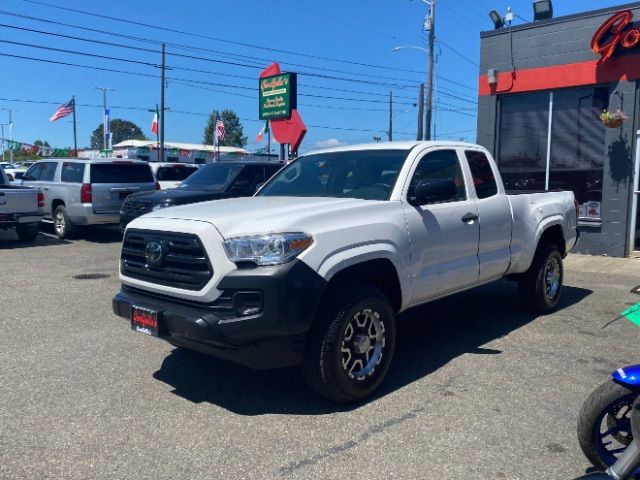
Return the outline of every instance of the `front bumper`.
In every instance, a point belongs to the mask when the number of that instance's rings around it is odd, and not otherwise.
[[[306,333],[309,329],[326,283],[303,262],[294,260],[287,265],[236,270],[222,278],[218,287],[224,293],[215,301],[207,304],[192,302],[148,292],[135,288],[125,286],[113,299],[113,311],[118,316],[130,320],[133,305],[158,311],[159,337],[172,344],[208,354],[257,369],[268,369],[294,365],[302,363]],[[234,299],[248,292],[260,295],[261,305],[257,312],[244,316],[240,314]]]

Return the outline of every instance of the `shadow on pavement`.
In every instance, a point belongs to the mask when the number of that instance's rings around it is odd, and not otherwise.
[[[23,242],[18,239],[17,235],[13,229],[5,231],[0,230],[0,250],[11,249],[18,249],[47,246],[57,246],[71,243],[67,241],[60,241],[57,237],[41,233],[36,238],[34,242]]]
[[[123,235],[119,226],[86,226],[76,227],[73,237],[70,241],[79,240],[83,240],[88,242],[104,244],[111,243],[122,242]],[[53,224],[41,224],[41,231],[51,235],[56,240],[53,229]]]
[[[465,353],[500,355],[501,351],[481,347],[492,340],[502,337],[535,320],[538,316],[527,311],[520,304],[515,283],[500,281],[410,310],[399,316],[395,358],[385,381],[371,401],[386,395],[428,375]],[[178,348],[172,351],[153,377],[175,388],[173,393],[195,403],[209,402],[240,415],[289,414],[319,415],[355,409],[358,405],[340,406],[321,399],[308,390],[297,368],[263,371],[258,371],[238,366],[204,355]],[[575,304],[593,292],[586,289],[564,286],[560,309]]]

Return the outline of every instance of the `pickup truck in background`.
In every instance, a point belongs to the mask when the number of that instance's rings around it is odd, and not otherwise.
[[[308,386],[324,397],[342,403],[358,401],[375,391],[387,373],[396,347],[395,317],[407,309],[506,277],[517,280],[523,303],[537,312],[549,312],[557,306],[562,290],[564,257],[577,242],[577,209],[572,191],[507,195],[495,163],[488,151],[477,145],[455,142],[395,142],[337,148],[302,155],[278,172],[253,197],[230,199],[158,210],[131,221],[124,234],[120,266],[122,289],[113,300],[113,312],[127,319],[134,330],[159,337],[176,346],[211,354],[255,368],[274,368],[300,364]]]
[[[0,169],[0,229],[6,230],[10,228],[15,228],[19,239],[24,242],[33,242],[39,233],[39,225],[43,217],[44,195],[33,188],[11,185],[4,169]]]

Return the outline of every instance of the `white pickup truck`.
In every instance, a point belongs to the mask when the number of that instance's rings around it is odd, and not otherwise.
[[[562,290],[563,258],[577,241],[576,205],[572,191],[507,195],[491,155],[479,145],[453,142],[394,142],[332,149],[302,155],[271,178],[254,197],[214,201],[164,209],[140,217],[129,224],[123,240],[120,268],[122,288],[113,300],[113,312],[127,319],[134,330],[162,338],[174,345],[215,355],[255,368],[272,368],[300,364],[310,388],[336,402],[354,402],[368,395],[381,383],[389,368],[395,346],[394,317],[409,308],[508,276],[517,281],[524,304],[542,313],[555,308]]]
[[[15,228],[19,239],[24,242],[30,242],[34,241],[38,234],[40,221],[43,217],[44,195],[36,189],[20,186],[10,184],[9,180],[3,169],[0,167],[0,229],[5,230],[11,228]]]

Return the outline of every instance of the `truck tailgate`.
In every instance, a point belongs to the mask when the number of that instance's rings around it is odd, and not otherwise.
[[[0,186],[0,215],[34,213],[39,211],[38,202],[38,194],[37,190],[29,188],[16,186]]]

